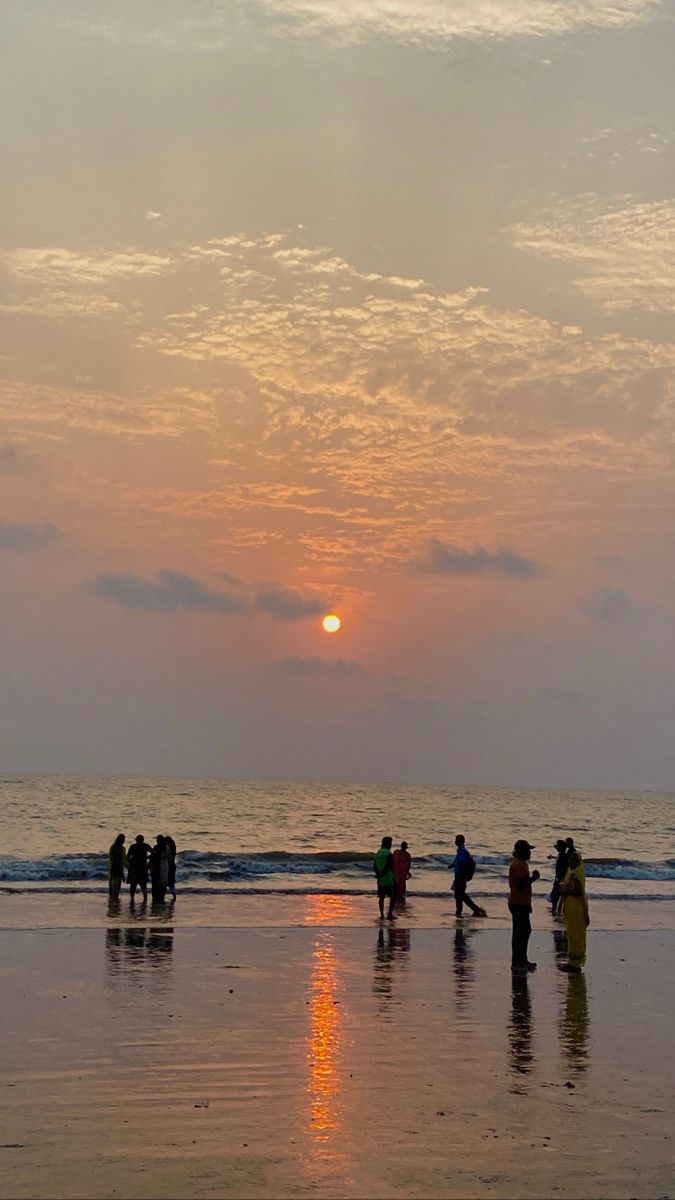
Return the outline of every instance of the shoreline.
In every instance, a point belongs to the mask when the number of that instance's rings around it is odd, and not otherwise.
[[[0,929],[94,929],[116,924],[165,922],[171,920],[189,928],[267,928],[314,926],[368,928],[378,923],[377,902],[375,894],[302,890],[278,892],[271,889],[231,892],[179,890],[177,902],[131,906],[128,895],[124,892],[118,906],[110,907],[106,890],[12,889],[0,887]],[[675,904],[669,900],[623,900],[594,898],[591,892],[591,933],[609,930],[675,930]],[[431,897],[412,893],[405,908],[398,910],[396,925],[413,929],[455,928],[454,901],[450,893]],[[479,923],[485,928],[511,930],[505,895],[487,895],[477,890],[472,895],[487,907],[488,917]],[[533,929],[551,930],[565,927],[560,918],[554,919],[543,895],[535,896],[533,911]],[[479,922],[468,915],[461,923],[467,928]]]

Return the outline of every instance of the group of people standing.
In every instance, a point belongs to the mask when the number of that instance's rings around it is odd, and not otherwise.
[[[560,968],[568,973],[580,973],[586,960],[586,933],[590,922],[583,861],[572,837],[556,840],[555,847],[557,852],[554,881],[550,899],[553,916],[564,914],[567,948],[567,961]],[[518,839],[515,843],[508,874],[509,891],[508,905],[512,921],[512,972],[519,976],[535,970],[538,965],[528,959],[528,945],[531,933],[532,885],[541,878],[538,870],[529,871],[529,863],[534,846],[524,839]],[[405,904],[407,880],[411,877],[412,861],[407,842],[401,842],[400,849],[392,852],[392,837],[384,837],[372,863],[376,877],[380,917],[384,918],[385,899],[389,900],[387,919],[394,920],[396,903]],[[475,917],[486,917],[487,912],[468,895],[467,886],[476,871],[476,861],[469,852],[464,835],[458,834],[455,839],[456,854],[449,867],[454,873],[452,888],[455,901],[455,916],[462,917],[465,904]]]
[[[140,890],[144,902],[147,902],[149,881],[153,902],[163,902],[168,892],[176,900],[176,843],[169,834],[158,834],[154,846],[149,845],[142,834],[137,835],[127,850],[125,834],[119,833],[111,845],[108,858],[109,894],[112,900],[119,900],[125,870],[130,893],[130,901],[134,903],[136,891]]]

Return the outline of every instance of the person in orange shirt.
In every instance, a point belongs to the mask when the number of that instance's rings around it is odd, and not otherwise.
[[[512,918],[512,973],[523,974],[536,969],[537,964],[528,960],[527,955],[528,944],[531,933],[532,883],[537,881],[540,877],[539,871],[535,869],[531,874],[528,864],[533,846],[523,839],[518,839],[514,845],[513,856],[509,869],[509,894],[508,905]]]

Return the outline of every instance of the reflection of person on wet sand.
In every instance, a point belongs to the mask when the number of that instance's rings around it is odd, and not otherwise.
[[[465,930],[460,928],[455,931],[453,946],[453,969],[455,977],[455,991],[457,1007],[462,1009],[469,1000],[473,989],[475,975],[474,954],[469,942],[475,930]]]
[[[412,859],[408,849],[408,842],[402,841],[399,849],[393,851],[392,858],[395,887],[395,896],[397,903],[406,904],[406,891],[407,881],[411,876],[411,867]]]
[[[510,1065],[513,1071],[521,1075],[530,1073],[534,1062],[532,1039],[532,1008],[529,987],[528,976],[515,974],[512,978],[512,1009],[508,1029]]]
[[[411,947],[411,941],[410,930],[405,928],[387,928],[385,939],[385,929],[379,929],[375,952],[373,988],[374,993],[381,999],[383,1009],[391,1001],[393,993],[393,974],[396,961],[400,964],[407,962],[407,957]]]
[[[564,1010],[561,1015],[559,1028],[561,1047],[571,1067],[583,1072],[588,1066],[590,1023],[586,979],[583,974],[571,974],[568,979]]]
[[[159,965],[167,960],[173,949],[174,927],[168,926],[157,928],[140,925],[110,928],[105,931],[105,943],[107,972],[111,976],[127,976],[129,982],[142,985],[144,976],[143,972],[145,968]]]

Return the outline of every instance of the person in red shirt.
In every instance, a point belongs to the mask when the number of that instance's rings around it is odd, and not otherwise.
[[[392,855],[396,901],[405,905],[406,897],[406,884],[411,875],[411,856],[408,850],[408,842],[402,841],[399,849],[395,850]]]
[[[532,883],[537,881],[540,877],[539,871],[535,869],[531,874],[528,864],[533,846],[523,839],[518,839],[514,845],[513,856],[509,869],[509,894],[508,905],[512,918],[512,973],[523,974],[536,969],[537,964],[528,960],[527,955],[528,944],[531,933]]]

